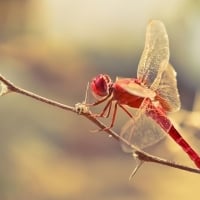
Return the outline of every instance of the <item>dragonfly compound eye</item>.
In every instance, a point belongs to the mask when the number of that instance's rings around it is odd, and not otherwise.
[[[96,95],[100,96],[104,97],[102,96],[107,96],[109,93],[109,89],[111,85],[112,82],[109,76],[107,75],[99,74],[101,75],[96,76],[93,80],[92,78],[91,84],[91,88],[95,96]]]

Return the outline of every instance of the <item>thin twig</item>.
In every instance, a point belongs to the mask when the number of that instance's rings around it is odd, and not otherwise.
[[[15,85],[7,79],[1,75],[0,76],[0,81],[2,81],[7,86],[10,91],[27,96],[34,99],[53,106],[60,108],[64,110],[69,111],[80,114],[80,115],[85,117],[89,120],[96,124],[99,128],[104,129],[106,128],[106,125],[105,125],[95,117],[93,115],[90,111],[87,110],[82,112],[79,110],[78,112],[76,106],[72,107],[47,98],[41,96],[24,89],[21,88]],[[169,161],[162,158],[151,155],[141,150],[129,142],[111,129],[106,129],[105,132],[107,133],[115,139],[123,143],[133,149],[134,155],[136,157],[141,161],[152,162],[178,169],[194,173],[196,173],[200,174],[200,170],[198,169],[179,164],[172,162]]]

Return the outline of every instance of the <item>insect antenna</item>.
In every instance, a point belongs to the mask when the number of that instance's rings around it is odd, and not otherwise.
[[[86,104],[88,97],[89,83],[88,81],[86,88],[85,97],[83,103]]]

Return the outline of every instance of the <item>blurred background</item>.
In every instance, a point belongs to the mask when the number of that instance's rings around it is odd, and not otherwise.
[[[181,132],[200,153],[199,121],[200,115],[199,97],[197,92],[200,86],[199,71],[200,60],[199,56],[200,36],[200,2],[193,0],[172,0],[164,1],[154,0],[144,1],[128,0],[124,1],[118,0],[39,0],[7,0],[0,2],[0,73],[19,86],[44,96],[72,106],[84,100],[86,86],[93,76],[99,73],[109,73],[114,80],[116,76],[135,77],[138,63],[144,46],[146,26],[150,19],[161,19],[166,26],[170,41],[170,62],[174,65],[178,75],[178,87],[181,95],[182,109],[179,113],[170,115],[178,124],[184,126]],[[128,178],[135,165],[133,158],[122,151],[118,142],[104,134],[95,134],[90,131],[97,128],[90,122],[80,116],[50,106],[26,97],[15,94],[10,94],[0,98],[0,200],[34,200],[62,200],[66,199],[75,200],[84,199],[101,200],[105,199],[116,200],[123,200],[135,199],[139,200],[176,199],[199,199],[199,175],[191,174],[186,172],[146,162],[130,183]],[[170,138],[166,139],[148,150],[153,154],[191,166],[194,165],[184,153]],[[122,125],[127,120],[127,116],[122,113],[118,118],[115,129],[118,133]],[[95,113],[102,108],[92,109]]]

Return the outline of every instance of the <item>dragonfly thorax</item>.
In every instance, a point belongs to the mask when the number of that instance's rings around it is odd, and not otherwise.
[[[131,78],[121,78],[117,77],[116,81],[116,85],[118,85],[118,87],[123,88],[123,90],[132,95],[142,98],[148,98],[153,101],[155,99],[156,93],[144,85],[143,84],[142,82],[137,79]]]
[[[112,83],[113,85],[111,78],[110,79],[109,75],[105,74],[99,74],[99,75],[92,79],[91,84],[90,82],[90,86],[94,96],[96,97],[97,96],[103,97],[108,95],[109,94],[112,87]]]

